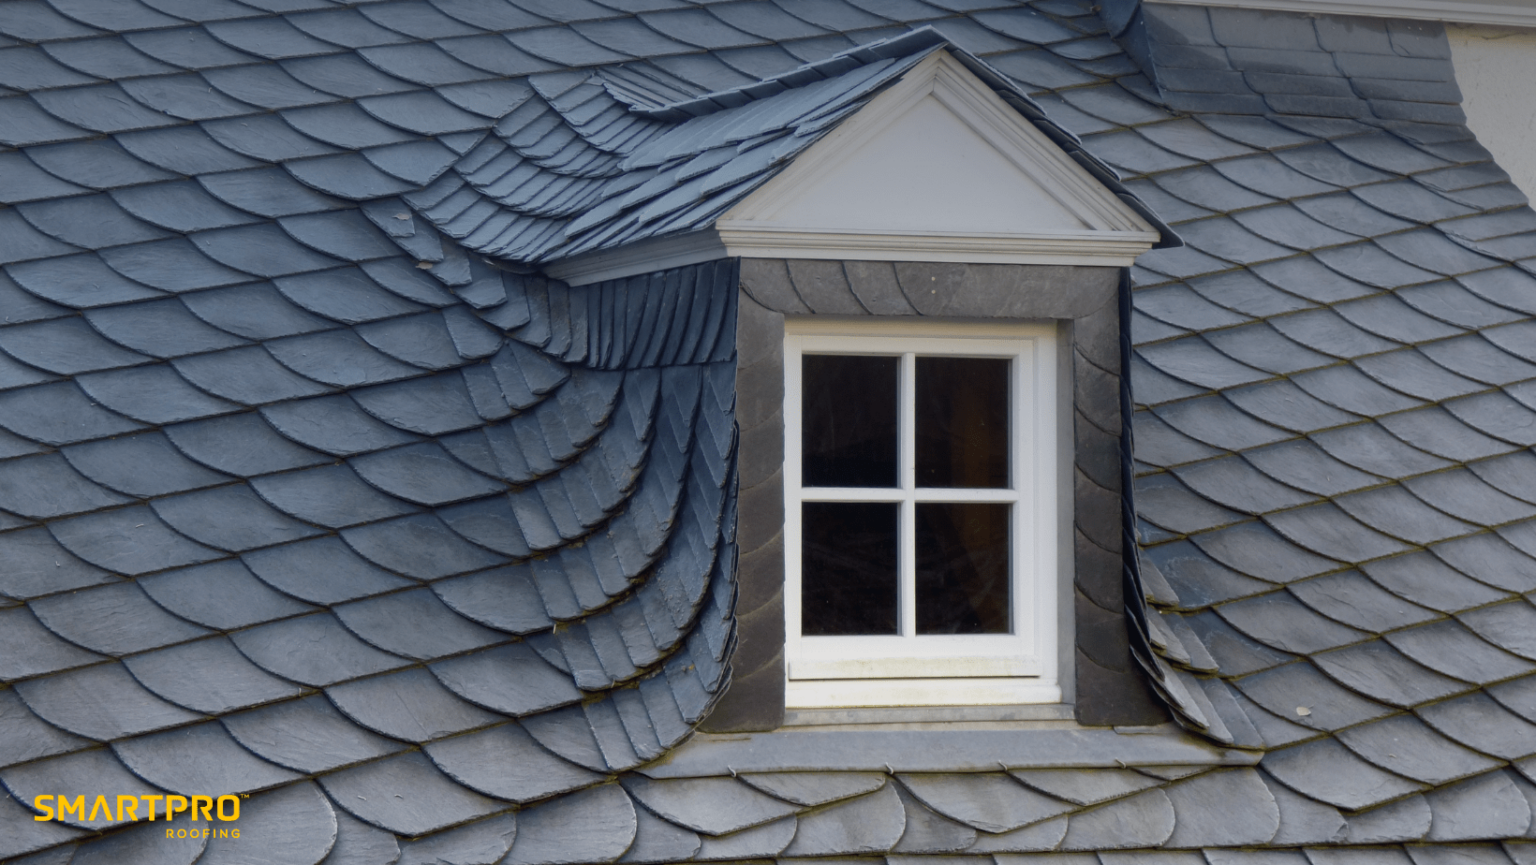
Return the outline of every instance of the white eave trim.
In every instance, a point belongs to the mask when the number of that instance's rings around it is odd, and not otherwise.
[[[1162,4],[1214,6],[1294,12],[1430,20],[1449,22],[1527,27],[1536,27],[1536,5],[1526,0],[1418,0],[1156,0]]]
[[[1126,267],[1158,241],[1158,232],[1089,232],[1063,234],[970,236],[896,233],[856,234],[808,230],[736,228],[723,219],[715,228],[676,237],[651,240],[614,250],[589,253],[549,265],[544,272],[575,287],[729,257],[755,258],[937,262]]]

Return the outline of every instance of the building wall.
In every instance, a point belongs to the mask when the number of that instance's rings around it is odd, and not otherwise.
[[[1510,174],[1515,184],[1529,197],[1536,198],[1536,29],[1474,25],[1448,25],[1447,29],[1457,81],[1462,91],[1469,125],[1483,145],[1491,151],[1497,163]]]

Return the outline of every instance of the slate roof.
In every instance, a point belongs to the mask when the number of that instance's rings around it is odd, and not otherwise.
[[[884,856],[891,864],[1059,850],[1049,861],[1146,862],[1353,862],[1529,862],[1536,726],[1529,590],[1536,589],[1530,325],[1536,218],[1464,127],[1442,33],[1422,25],[1146,6],[1118,43],[1080,0],[748,0],[707,5],[673,0],[412,0],[344,5],[321,0],[10,0],[0,11],[0,545],[0,854],[29,862],[642,862]],[[1056,140],[1105,162],[1189,245],[1148,254],[1133,271],[1135,446],[1144,660],[1182,724],[1259,762],[1257,768],[954,766],[952,773],[861,764],[674,777],[635,769],[683,739],[727,681],[734,572],[733,269],[729,261],[579,289],[490,265],[471,251],[526,264],[701,224],[938,42],[921,35],[835,57],[927,25],[1016,83],[1059,129]],[[116,791],[250,792],[239,824],[251,843],[167,843],[152,824],[107,833],[29,818],[33,794],[106,787]]]

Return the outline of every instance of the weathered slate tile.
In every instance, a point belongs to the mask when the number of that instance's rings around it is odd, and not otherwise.
[[[135,863],[156,861],[171,865],[191,865],[204,853],[207,842],[200,833],[183,839],[166,839],[160,827],[143,822],[133,827],[88,841],[72,852],[66,847],[64,863],[80,862],[84,865],[104,865],[108,863]],[[70,852],[74,853],[73,859],[67,857]]]
[[[252,837],[267,837],[280,839],[267,850],[284,861],[309,863],[318,862],[333,846],[337,836],[337,818],[332,806],[313,782],[301,782],[250,797],[242,805],[241,815],[242,827]],[[210,838],[204,862],[237,861],[245,852],[234,838]]]
[[[396,861],[400,855],[400,845],[393,834],[361,822],[344,811],[333,811],[337,826],[336,840],[323,862],[327,865],[371,865],[371,863]]]
[[[30,711],[13,689],[0,692],[0,729],[5,730],[5,737],[0,742],[0,766],[9,766],[88,747],[93,743],[47,724]]]
[[[31,609],[50,630],[75,643],[106,654],[121,655],[192,639],[207,634],[207,630],[172,616],[157,605],[134,583],[124,582],[39,599],[30,603]]]
[[[234,710],[296,696],[303,693],[303,689],[265,673],[245,659],[226,637],[217,637],[129,657],[124,663],[138,682],[165,699],[186,708],[212,715],[221,715]]]
[[[432,664],[432,670],[448,688],[468,700],[494,710],[520,716],[578,702],[582,696],[566,674],[549,665],[525,644],[514,644]]]
[[[639,776],[624,780],[625,789],[643,805],[669,821],[708,835],[724,835],[754,826],[765,824],[797,812],[796,807],[760,793],[734,779],[718,778],[651,780]]]
[[[187,620],[216,629],[232,629],[310,611],[314,608],[275,591],[257,579],[238,561],[224,560],[207,564],[163,572],[137,580],[139,586],[162,607]]]
[[[886,777],[879,773],[843,772],[785,772],[771,773],[741,774],[738,779],[777,798],[802,806],[816,806],[876,790],[886,783]]]
[[[1356,757],[1335,740],[1326,739],[1267,754],[1262,764],[1267,771],[1285,784],[1308,796],[1346,809],[1357,810],[1427,789],[1427,786],[1384,772]]]
[[[613,783],[560,798],[519,813],[519,832],[506,861],[512,865],[563,865],[581,862],[605,862],[617,860],[635,840],[637,823],[634,806],[621,788]]]
[[[241,744],[263,758],[283,766],[310,773],[321,772],[399,752],[404,746],[368,732],[342,716],[324,696],[316,695],[221,717],[221,722]]]
[[[1162,790],[1152,789],[1069,817],[1067,833],[1058,849],[1069,851],[1084,850],[1095,851],[1158,846],[1170,837],[1175,827],[1175,813],[1168,797]]]
[[[394,738],[414,742],[423,742],[500,722],[504,717],[483,710],[455,697],[424,669],[414,668],[400,672],[332,686],[325,691],[333,703],[352,720],[369,729]]]
[[[1437,789],[1424,794],[1433,816],[1427,840],[1438,841],[1463,841],[1522,836],[1530,826],[1531,812],[1529,804],[1511,780],[1507,770],[1496,770],[1452,786]]]
[[[68,795],[55,791],[81,791],[73,795],[85,798],[84,811],[78,817],[56,812],[56,822],[70,826],[97,830],[110,827],[116,822],[114,807],[117,795],[134,796],[155,794],[156,790],[128,771],[109,749],[100,748],[13,767],[0,774],[8,790],[19,799],[31,804],[40,795]],[[93,810],[97,816],[91,820]]]
[[[160,700],[134,681],[123,665],[111,663],[19,683],[14,687],[32,711],[45,720],[65,730],[100,741],[109,741],[198,720],[200,716]]]
[[[211,721],[174,730],[130,739],[114,744],[113,751],[134,773],[159,787],[184,795],[220,795],[248,793],[285,784],[300,778],[298,774],[258,758],[242,747],[216,722]]]
[[[1417,719],[1406,715],[1400,715],[1341,732],[1338,738],[1356,754],[1381,767],[1413,779],[1437,786],[1498,767],[1498,763],[1454,744],[1436,734]]]
[[[893,785],[888,783],[881,790],[811,813],[800,819],[794,839],[783,852],[787,856],[818,856],[878,853],[890,850],[899,840],[905,828],[905,811]]]
[[[237,647],[258,666],[284,678],[317,687],[405,666],[408,662],[401,658],[377,650],[350,635],[331,614],[322,613],[282,621],[239,632],[231,636]]]

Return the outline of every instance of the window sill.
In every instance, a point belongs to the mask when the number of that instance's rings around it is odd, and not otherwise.
[[[888,725],[980,723],[999,722],[1066,722],[1075,727],[1074,707],[1069,703],[1032,705],[942,706],[861,708],[819,708],[787,709],[783,727],[843,727],[853,725],[874,727]]]
[[[1059,704],[1062,698],[1060,687],[1054,683],[1031,677],[992,678],[822,679],[791,679],[786,685],[785,704],[788,709],[826,709],[970,706],[974,707],[1028,704]]]

